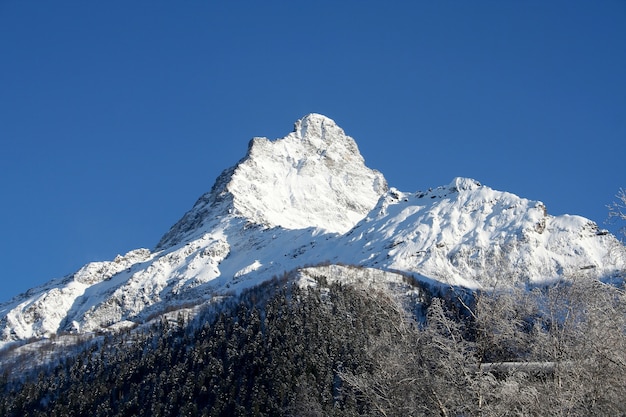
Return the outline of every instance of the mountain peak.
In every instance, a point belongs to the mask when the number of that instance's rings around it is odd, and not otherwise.
[[[473,190],[479,187],[481,187],[481,183],[474,179],[461,177],[455,177],[452,181],[447,187],[450,191],[454,192],[467,191]]]
[[[300,138],[309,141],[322,147],[329,140],[345,137],[344,131],[331,119],[323,115],[315,113],[312,113],[295,122],[294,133]]]
[[[196,204],[162,239],[158,247],[163,248],[182,241],[201,232],[203,222],[225,212],[266,227],[282,227],[288,229],[320,228],[326,232],[343,233],[350,229],[375,206],[380,196],[387,191],[387,183],[381,173],[367,167],[355,141],[350,137],[331,119],[323,115],[312,113],[297,121],[293,132],[283,138],[272,140],[262,137],[255,137],[250,141],[247,154],[238,164],[222,173],[211,191],[200,198]],[[227,202],[226,209],[217,202]],[[221,212],[215,213],[219,205]]]

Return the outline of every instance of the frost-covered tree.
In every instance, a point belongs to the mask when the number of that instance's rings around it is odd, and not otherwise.
[[[609,212],[609,221],[626,221],[626,190],[622,188],[619,191],[616,196],[616,200],[608,206]],[[620,228],[622,233],[626,238],[626,226]]]
[[[553,362],[555,366],[554,377],[542,387],[547,403],[551,403],[554,410],[560,410],[561,415],[625,415],[626,407],[622,400],[626,394],[626,335],[623,331],[626,327],[626,299],[624,291],[598,281],[577,277],[571,282],[552,287],[539,299],[543,306],[543,314],[536,328],[535,343],[535,354],[537,358]]]

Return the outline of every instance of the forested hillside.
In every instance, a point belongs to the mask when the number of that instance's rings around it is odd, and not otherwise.
[[[420,306],[402,305],[394,292],[330,283],[321,277],[315,286],[302,289],[287,278],[275,280],[247,292],[219,310],[211,309],[190,319],[181,313],[176,321],[159,320],[149,329],[130,330],[87,345],[83,351],[52,368],[43,367],[26,381],[6,373],[2,376],[0,416],[298,416],[521,415],[624,415],[626,388],[626,301],[622,291],[593,280],[577,279],[543,288],[475,295],[471,302],[444,291],[423,298]]]

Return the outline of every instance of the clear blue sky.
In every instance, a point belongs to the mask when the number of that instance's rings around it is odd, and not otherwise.
[[[603,225],[609,204],[626,181],[626,4],[624,0],[580,1],[316,1],[165,2],[161,1],[34,1],[0,0],[0,231],[0,301],[50,279],[70,273],[89,261],[106,260],[137,247],[153,247],[163,233],[189,209],[200,195],[209,190],[218,174],[244,156],[252,136],[282,137],[291,131],[295,120],[312,111],[328,115],[355,138],[368,165],[383,172],[391,185],[408,192],[446,184],[455,176],[470,176],[489,186],[545,202],[550,214],[580,214]]]

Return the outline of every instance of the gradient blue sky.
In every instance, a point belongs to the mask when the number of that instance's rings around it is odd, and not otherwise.
[[[217,175],[243,157],[252,136],[281,137],[292,131],[294,121],[312,111],[330,116],[356,140],[368,166],[382,171],[392,186],[408,192],[447,184],[454,176],[470,176],[489,186],[545,202],[550,214],[580,214],[603,225],[609,204],[626,180],[626,2],[622,0],[584,1],[316,1],[165,2],[161,1],[32,1],[0,0],[0,231],[0,302],[36,285],[72,272],[89,261],[108,260],[135,247],[151,247],[212,185]]]

